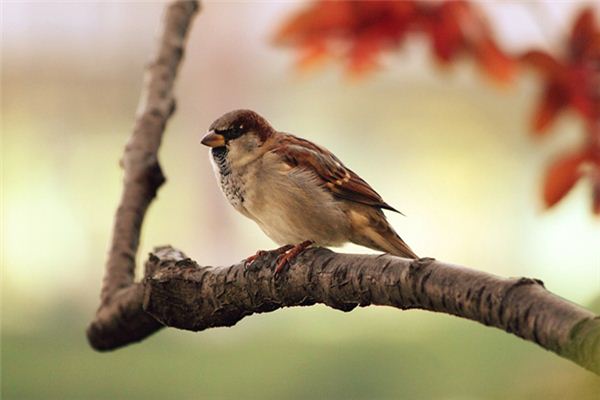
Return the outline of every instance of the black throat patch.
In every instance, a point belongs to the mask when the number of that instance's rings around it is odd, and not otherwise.
[[[231,169],[227,157],[228,151],[225,146],[222,147],[218,147],[210,149],[215,163],[219,169],[220,174],[222,177],[231,174]]]
[[[234,174],[227,156],[228,154],[228,150],[224,145],[223,147],[213,148],[211,151],[213,159],[218,171],[220,187],[226,197],[233,206],[237,209],[243,207],[245,191],[243,185],[243,181],[238,174]]]

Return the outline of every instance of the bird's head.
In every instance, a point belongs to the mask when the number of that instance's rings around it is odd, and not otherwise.
[[[232,157],[241,161],[251,158],[264,143],[275,131],[268,122],[268,121],[255,112],[250,110],[236,110],[225,114],[212,123],[207,134],[202,139],[201,143],[212,148],[213,154],[218,153],[227,152]]]

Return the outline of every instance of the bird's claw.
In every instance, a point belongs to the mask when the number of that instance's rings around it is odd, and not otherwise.
[[[268,252],[263,250],[258,250],[254,255],[247,257],[244,261],[244,269],[248,271],[249,270],[251,269],[255,261],[259,258],[267,254],[268,254]]]
[[[247,257],[244,261],[244,267],[247,271],[251,269],[256,261],[260,258],[266,256],[270,254],[274,254],[278,255],[285,254],[289,250],[295,246],[292,245],[286,245],[276,249],[267,251],[265,250],[258,250],[254,255]]]
[[[279,256],[277,260],[277,264],[274,272],[276,275],[280,273],[286,265],[290,265],[293,260],[301,253],[307,248],[314,244],[314,241],[310,240],[307,240],[303,242],[295,245],[288,245],[288,248],[283,252]]]

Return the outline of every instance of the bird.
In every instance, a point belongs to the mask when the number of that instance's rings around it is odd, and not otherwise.
[[[419,258],[396,232],[387,220],[383,210],[401,213],[391,206],[362,178],[346,166],[330,151],[308,140],[277,130],[264,118],[252,110],[242,109],[226,113],[213,122],[201,140],[202,144],[209,147],[213,168],[219,185],[226,198],[235,209],[258,224],[264,233],[281,247],[275,250],[278,254],[276,273],[280,271],[309,246],[335,247],[349,242],[401,257],[414,259]],[[266,252],[260,251],[247,259],[249,265]]]

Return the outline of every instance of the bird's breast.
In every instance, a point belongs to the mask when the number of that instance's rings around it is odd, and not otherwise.
[[[261,165],[249,179],[253,184],[249,185],[245,207],[248,211],[249,217],[253,219],[270,238],[279,244],[299,243],[305,240],[312,240],[320,245],[337,245],[342,243],[346,240],[347,220],[337,201],[329,193],[319,186],[313,172],[300,170],[292,171],[266,156]]]
[[[312,240],[320,245],[338,245],[348,240],[348,219],[335,198],[318,184],[318,180],[313,172],[301,170],[291,171],[273,155],[267,155],[261,159],[241,166],[230,161],[227,149],[212,149],[212,155],[215,172],[223,193],[236,210],[257,223],[260,227],[272,240],[281,245],[301,242],[305,240]]]

